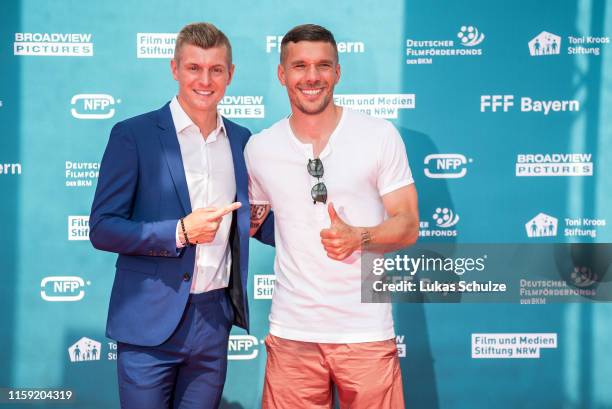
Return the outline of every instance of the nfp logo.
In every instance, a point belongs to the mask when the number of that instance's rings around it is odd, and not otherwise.
[[[85,285],[91,285],[90,281],[85,282],[82,278],[75,276],[52,276],[46,277],[41,281],[41,290],[40,294],[42,299],[49,302],[72,302],[79,301],[84,298],[85,293],[84,290]]]
[[[70,361],[72,362],[93,361],[100,360],[101,348],[101,343],[83,336],[81,339],[71,346],[68,350]]]
[[[72,97],[71,102],[72,108],[71,113],[74,118],[81,119],[108,119],[113,117],[115,113],[114,105],[121,102],[121,99],[115,100],[111,95],[105,94],[77,94]]]
[[[466,166],[469,160],[462,154],[430,154],[425,157],[424,162],[425,167],[424,170],[425,175],[430,178],[461,178],[465,176],[467,172]],[[473,159],[469,159],[470,164]]]
[[[228,360],[250,360],[255,359],[258,355],[258,342],[257,338],[251,335],[230,335],[228,346]]]
[[[560,54],[561,42],[561,37],[551,33],[543,31],[535,37],[528,43],[529,50],[531,56],[557,55]]]
[[[535,237],[553,237],[557,235],[558,219],[554,217],[547,215],[543,213],[539,213],[537,216],[530,220],[525,224],[525,227],[528,237],[532,238]]]

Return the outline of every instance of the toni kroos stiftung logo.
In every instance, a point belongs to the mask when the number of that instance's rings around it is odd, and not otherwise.
[[[544,31],[543,31],[535,37],[528,43],[530,54],[531,56],[535,56],[556,55],[560,54],[561,44],[561,37],[557,35]]]
[[[83,337],[70,347],[68,349],[69,357],[71,362],[96,361],[100,360],[101,348],[101,343],[87,337]]]
[[[528,42],[529,54],[534,57],[565,54],[570,55],[589,55],[600,56],[604,47],[610,44],[611,41],[609,36],[575,35],[565,35],[567,47],[562,50],[562,37],[546,31],[543,31]]]
[[[14,44],[14,55],[23,56],[65,56],[88,57],[93,56],[94,45],[92,38],[92,34],[86,33],[15,33]]]
[[[553,237],[557,236],[558,219],[552,216],[550,216],[544,213],[540,213],[525,224],[526,232],[529,238],[544,237]]]
[[[116,99],[112,96],[107,94],[76,94],[71,99],[71,114],[74,118],[79,119],[91,120],[94,119],[108,119],[113,117],[115,113],[115,105],[121,103],[121,99]]]

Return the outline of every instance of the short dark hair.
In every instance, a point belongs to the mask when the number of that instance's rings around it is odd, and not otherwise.
[[[280,61],[282,64],[286,56],[286,50],[288,43],[292,42],[296,43],[302,41],[321,42],[330,43],[333,47],[335,52],[336,60],[337,62],[339,60],[337,46],[334,36],[330,31],[320,25],[312,24],[305,24],[294,27],[286,33],[282,40],[281,45]]]
[[[209,49],[215,47],[225,46],[227,51],[228,66],[231,66],[232,62],[232,49],[229,41],[224,33],[211,23],[202,22],[189,24],[182,28],[178,34],[175,45],[174,58],[177,64],[179,62],[180,52],[184,44],[190,44],[205,49]]]

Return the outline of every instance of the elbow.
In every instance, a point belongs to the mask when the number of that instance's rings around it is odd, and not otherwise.
[[[404,241],[403,245],[404,247],[408,247],[413,245],[417,242],[419,234],[419,225],[418,218],[417,220],[410,222],[407,227]]]
[[[92,245],[95,249],[101,250],[105,250],[101,236],[101,235],[98,228],[99,224],[97,223],[91,224],[90,222],[89,240]]]

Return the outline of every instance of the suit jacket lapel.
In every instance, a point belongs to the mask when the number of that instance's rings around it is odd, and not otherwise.
[[[188,188],[185,175],[180,148],[176,132],[170,111],[169,104],[167,104],[159,110],[158,125],[160,129],[159,137],[170,172],[184,212],[188,214],[192,212]]]
[[[248,187],[248,182],[245,161],[244,163],[243,149],[244,147],[240,138],[233,134],[234,128],[233,124],[229,121],[223,118],[224,124],[230,144],[233,160],[237,197],[237,201],[242,202],[242,207],[238,210],[238,214],[241,215],[249,214]],[[244,229],[244,220],[249,220],[242,217],[238,217],[238,224],[240,229]]]

